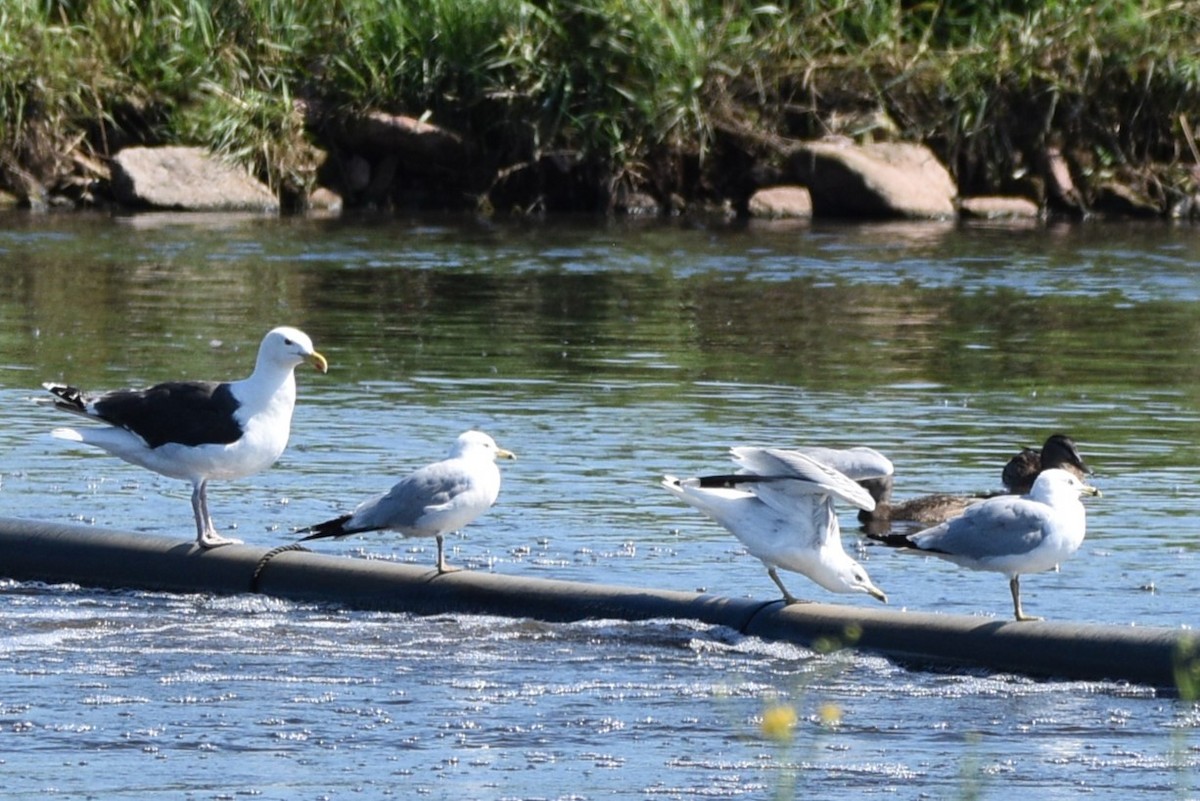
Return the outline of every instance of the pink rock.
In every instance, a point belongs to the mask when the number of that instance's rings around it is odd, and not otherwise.
[[[190,211],[248,211],[279,212],[278,200],[268,187],[238,167],[201,148],[168,146],[164,147],[128,147],[117,153],[113,161],[113,190],[119,200],[127,205]]]
[[[797,186],[775,186],[758,190],[750,198],[748,208],[751,217],[772,219],[793,218],[810,218],[813,212],[812,199],[807,189]]]
[[[906,143],[876,143],[859,145],[841,141],[813,141],[800,146],[788,159],[788,171],[791,178],[807,187],[812,197],[813,211],[816,216],[890,217],[917,219],[953,218],[956,214],[955,201],[957,188],[949,173],[929,149],[921,145]]]

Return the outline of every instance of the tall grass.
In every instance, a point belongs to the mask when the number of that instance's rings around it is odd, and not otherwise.
[[[960,175],[995,185],[1049,140],[1085,147],[1095,169],[1182,159],[1180,121],[1200,106],[1200,7],[1190,0],[984,0],[969,5],[932,0],[803,0],[760,4],[713,0],[326,0],[317,4],[278,0],[10,0],[0,5],[0,182],[11,185],[21,165],[53,177],[47,166],[80,144],[102,154],[130,141],[198,143],[227,153],[279,184],[310,181],[305,124],[292,105],[295,98],[318,100],[348,116],[376,108],[431,118],[488,147],[497,166],[552,150],[572,151],[614,178],[678,183],[682,164],[702,172],[716,150],[748,146],[729,131],[753,132],[773,142],[820,134],[832,111],[880,108],[889,112],[907,138],[930,142]]]

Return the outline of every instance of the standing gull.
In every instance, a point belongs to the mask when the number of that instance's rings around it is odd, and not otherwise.
[[[245,477],[260,472],[275,463],[286,447],[296,395],[294,367],[308,360],[322,373],[327,372],[327,360],[314,350],[310,337],[292,327],[279,327],[268,332],[260,345],[254,370],[248,378],[228,383],[181,381],[162,383],[145,390],[125,389],[92,396],[72,386],[48,383],[43,386],[56,396],[55,407],[107,425],[99,428],[56,428],[53,437],[95,446],[133,464],[173,478],[192,482],[192,503],[199,545],[205,549],[240,541],[218,536],[208,511],[206,490],[209,479],[227,480]]]
[[[863,488],[837,470],[799,451],[740,447],[730,451],[742,468],[737,474],[681,479],[666,475],[661,485],[681,500],[693,506],[733,533],[752,555],[763,562],[771,579],[781,590],[786,604],[799,602],[781,582],[776,568],[801,573],[827,590],[840,593],[863,592],[886,604],[886,594],[873,584],[861,565],[844,552],[833,499],[841,499],[861,508],[873,508],[873,500]]]
[[[444,561],[444,535],[464,527],[486,512],[495,502],[500,491],[501,475],[495,462],[496,458],[515,459],[514,453],[499,447],[486,433],[472,430],[460,434],[446,459],[420,468],[393,486],[388,492],[364,502],[348,514],[302,529],[298,533],[308,534],[305,540],[331,537],[336,538],[378,530],[395,530],[407,537],[435,537],[437,545],[437,572],[441,574],[450,571]]]
[[[959,517],[917,533],[889,538],[890,544],[926,552],[970,569],[1000,572],[1008,576],[1016,621],[1037,620],[1023,613],[1020,597],[1019,575],[1050,570],[1075,553],[1083,542],[1086,528],[1086,513],[1079,497],[1084,494],[1099,495],[1099,491],[1064,469],[1054,468],[1040,472],[1029,494],[1023,496],[1005,495],[993,497],[970,507]]]

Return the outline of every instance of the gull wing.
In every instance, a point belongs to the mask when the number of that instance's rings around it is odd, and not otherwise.
[[[780,564],[779,554],[791,552],[796,548],[816,552],[832,538],[840,538],[840,530],[829,496],[795,496],[785,509],[766,502],[756,493],[742,488],[761,486],[758,482],[750,484],[735,484],[729,481],[707,484],[705,478],[680,479],[667,475],[661,485],[681,500],[699,510],[736,536],[751,554],[769,564]],[[727,479],[738,477],[722,476],[716,478]]]
[[[455,460],[447,460],[423,467],[400,481],[387,492],[360,504],[352,514],[351,523],[354,528],[389,529],[415,534],[422,534],[426,515],[446,509],[455,499],[471,490],[473,485],[469,475],[453,468],[459,463]]]
[[[837,449],[818,446],[803,446],[794,450],[840,472],[856,482],[866,480],[886,477],[894,474],[894,466],[888,458],[875,449],[864,446],[858,446],[846,449]]]
[[[731,450],[734,460],[742,466],[742,470],[761,479],[748,485],[765,502],[785,511],[800,498],[818,496],[833,496],[864,510],[873,511],[876,502],[864,488],[839,471],[799,451],[768,448],[736,447]]]
[[[1046,505],[1017,496],[999,496],[968,508],[961,516],[924,531],[910,535],[908,539],[917,548],[974,561],[978,561],[1027,553],[1037,547],[1045,537],[1053,510]]]

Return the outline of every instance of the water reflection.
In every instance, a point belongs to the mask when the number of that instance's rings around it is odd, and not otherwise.
[[[1125,299],[1126,279],[1141,272],[1129,262],[1101,286],[1087,265],[1023,264],[997,288],[941,279],[939,273],[990,273],[971,252],[937,262],[950,230],[905,239],[869,226],[835,247],[828,232],[756,242],[727,233],[708,239],[713,253],[680,253],[680,231],[633,230],[633,241],[604,239],[566,248],[540,235],[488,230],[449,241],[449,230],[403,231],[416,241],[390,248],[395,229],[342,229],[339,248],[319,239],[319,253],[307,247],[330,223],[300,230],[255,218],[217,228],[197,227],[178,245],[178,225],[108,227],[86,235],[95,255],[85,257],[72,237],[49,249],[40,238],[9,234],[0,282],[1,343],[11,362],[30,364],[51,377],[70,364],[76,381],[118,381],[127,366],[146,371],[141,381],[174,364],[195,375],[228,373],[240,360],[228,351],[246,347],[261,331],[283,320],[304,327],[339,352],[343,381],[388,380],[418,373],[460,378],[483,373],[527,377],[620,375],[647,378],[666,368],[678,379],[771,382],[850,391],[889,385],[933,384],[952,390],[1032,392],[1059,387],[1096,387],[1119,375],[1128,386],[1181,386],[1194,396],[1198,369],[1188,355],[1200,324],[1194,279],[1173,256],[1156,281],[1190,286],[1182,299],[1172,289],[1145,303]],[[858,253],[883,241],[873,260],[898,250],[910,264],[899,282],[884,268],[867,275]],[[1065,274],[1051,283],[1087,289],[1084,293],[1036,291],[1056,269]],[[419,255],[442,246],[435,259]]]

